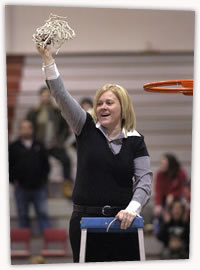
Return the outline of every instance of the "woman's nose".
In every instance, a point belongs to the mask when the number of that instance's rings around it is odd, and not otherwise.
[[[103,103],[102,105],[102,109],[106,109],[107,107],[106,103]]]

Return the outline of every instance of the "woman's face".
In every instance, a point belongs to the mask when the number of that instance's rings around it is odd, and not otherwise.
[[[182,205],[181,202],[176,202],[173,204],[172,211],[171,209],[172,216],[174,220],[179,220],[181,217],[183,213]]]
[[[113,129],[117,127],[120,127],[121,129],[121,106],[119,101],[115,94],[111,91],[109,91],[111,90],[107,91],[101,95],[97,103],[96,113],[98,121],[99,121],[101,125],[107,129]]]
[[[161,164],[160,169],[162,172],[166,172],[168,170],[168,166],[169,166],[167,158],[163,157],[161,160]]]

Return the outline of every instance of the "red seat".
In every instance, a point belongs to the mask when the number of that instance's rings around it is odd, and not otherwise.
[[[47,228],[49,229],[45,229],[43,235],[43,248],[41,252],[41,255],[45,257],[57,257],[57,256],[61,257],[66,256],[67,244],[67,234],[66,229],[57,228]],[[49,248],[49,244],[51,243],[56,244],[60,243],[62,246],[62,248]]]
[[[25,257],[29,257],[30,255],[30,246],[31,234],[30,229],[26,228],[11,228],[10,234],[11,240],[11,257],[21,257],[21,258]],[[17,244],[24,244],[24,248],[13,248],[14,243]]]

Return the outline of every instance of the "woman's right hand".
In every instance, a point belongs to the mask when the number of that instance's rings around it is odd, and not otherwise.
[[[41,46],[36,45],[36,47],[43,60],[43,65],[48,66],[46,65],[50,65],[54,63],[52,48],[52,46],[51,45],[47,45],[45,48],[39,47]]]

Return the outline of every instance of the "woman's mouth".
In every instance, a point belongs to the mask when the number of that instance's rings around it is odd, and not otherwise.
[[[110,116],[110,114],[101,114],[101,117],[106,117]]]

